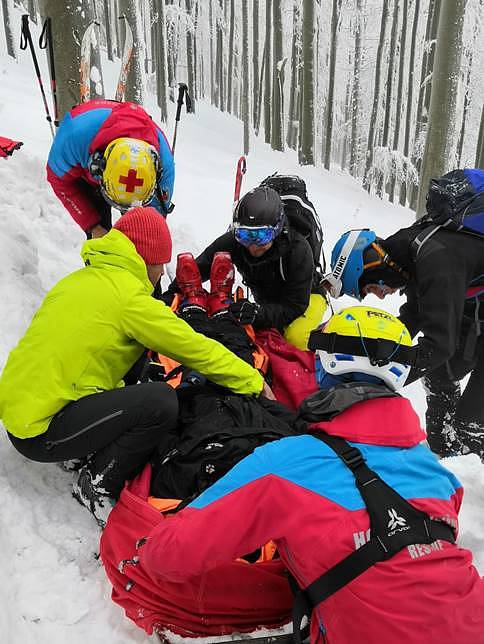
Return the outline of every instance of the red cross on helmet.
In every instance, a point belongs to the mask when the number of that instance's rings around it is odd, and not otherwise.
[[[101,191],[106,201],[119,210],[124,211],[134,206],[144,205],[150,202],[155,193],[158,177],[159,157],[155,148],[144,141],[127,137],[123,137],[114,140],[107,146],[103,156],[105,164],[101,177]]]

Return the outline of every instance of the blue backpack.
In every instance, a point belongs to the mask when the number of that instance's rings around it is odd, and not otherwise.
[[[420,224],[426,228],[415,238],[413,243],[416,256],[425,242],[440,228],[465,233],[484,238],[484,170],[478,169],[458,169],[450,172],[437,179],[431,179],[426,202],[427,215],[422,218]]]

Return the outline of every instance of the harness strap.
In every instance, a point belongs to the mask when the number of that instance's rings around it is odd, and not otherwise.
[[[311,435],[327,444],[353,473],[370,517],[370,537],[369,541],[324,573],[303,590],[299,590],[295,597],[293,612],[293,624],[294,640],[296,644],[302,644],[301,623],[305,615],[309,621],[313,608],[348,584],[376,563],[387,560],[407,546],[419,543],[430,544],[439,539],[455,544],[455,535],[450,525],[431,519],[428,514],[417,509],[384,482],[379,475],[368,467],[360,451],[341,438],[319,432]],[[390,522],[384,514],[387,507],[391,507]]]

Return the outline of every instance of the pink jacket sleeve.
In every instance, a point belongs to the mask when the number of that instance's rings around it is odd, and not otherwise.
[[[79,168],[73,168],[60,179],[47,165],[47,178],[53,189],[56,195],[79,226],[86,232],[100,221],[100,217],[95,204],[90,194],[95,190],[79,177],[81,172]]]

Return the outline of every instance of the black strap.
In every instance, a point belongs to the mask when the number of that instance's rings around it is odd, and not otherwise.
[[[416,347],[408,347],[392,341],[383,339],[365,338],[350,336],[343,336],[336,333],[322,333],[319,329],[311,332],[308,345],[309,350],[324,350],[330,353],[337,353],[354,355],[368,357],[371,363],[380,366],[387,364],[391,361],[396,361],[407,365],[414,366],[416,361],[417,353]]]
[[[293,609],[293,627],[295,644],[301,644],[301,622],[305,615],[309,620],[313,608],[349,583],[376,563],[387,560],[407,546],[419,543],[429,544],[439,539],[455,544],[454,530],[448,524],[431,519],[428,514],[417,509],[384,482],[379,475],[368,467],[361,452],[342,438],[319,432],[311,435],[327,444],[338,455],[353,474],[370,516],[370,529],[371,537],[369,541],[323,574],[307,587],[296,594]],[[395,514],[395,529],[391,528],[385,513],[389,507]]]

